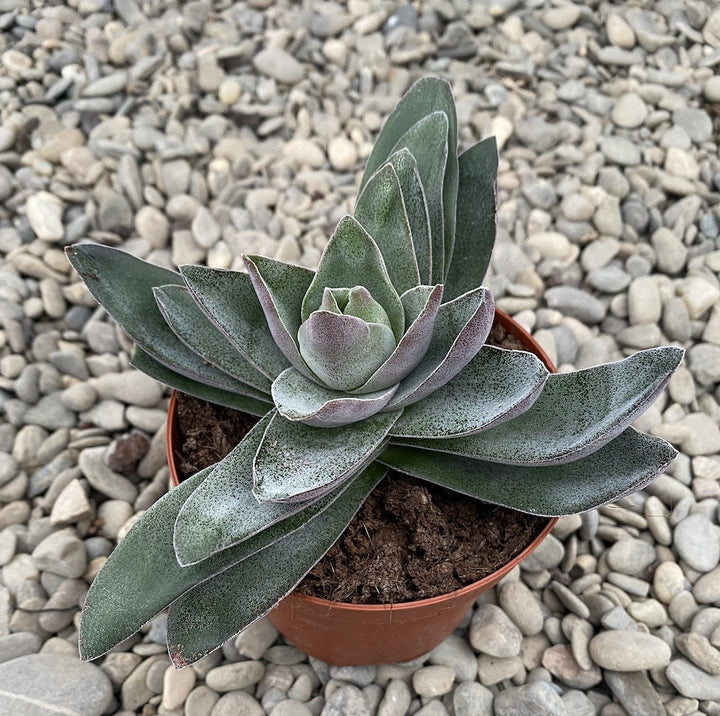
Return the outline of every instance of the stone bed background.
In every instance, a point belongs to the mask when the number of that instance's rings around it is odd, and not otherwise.
[[[720,7],[701,0],[659,0],[633,3],[439,0],[407,5],[379,0],[336,2],[71,0],[67,5],[0,0],[0,689],[0,714],[116,714],[326,716],[346,714],[638,716],[720,714],[720,587],[718,519],[720,429],[720,159]],[[500,145],[498,237],[489,282],[501,306],[529,329],[562,369],[618,359],[631,350],[672,342],[687,347],[687,360],[638,427],[669,439],[682,452],[670,470],[640,494],[581,516],[563,519],[543,546],[480,603],[458,631],[427,657],[408,665],[331,669],[283,643],[266,620],[191,668],[176,672],[168,665],[162,616],[106,658],[82,666],[77,657],[79,607],[93,575],[136,516],[168,489],[163,440],[167,390],[128,367],[128,342],[89,297],[63,257],[63,247],[84,238],[119,246],[164,265],[197,262],[237,268],[241,252],[264,253],[313,267],[337,220],[351,209],[360,171],[382,120],[414,79],[428,72],[449,78],[457,98],[463,147],[494,133]]]

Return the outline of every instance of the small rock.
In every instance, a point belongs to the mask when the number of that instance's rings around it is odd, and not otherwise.
[[[565,716],[567,712],[558,693],[548,682],[538,681],[520,686],[508,688],[501,691],[496,695],[493,707],[495,716],[527,716],[531,714],[535,716]]]
[[[473,648],[488,655],[498,657],[509,657],[519,654],[522,641],[522,632],[508,617],[500,608],[492,604],[483,604],[477,610],[473,616],[471,621],[468,638]]]
[[[684,658],[677,658],[670,663],[665,671],[665,676],[680,694],[689,698],[695,698],[703,700],[720,700],[720,675],[711,675],[696,666]]]
[[[9,714],[26,715],[33,713],[68,713],[98,716],[107,713],[113,701],[113,691],[111,681],[100,668],[92,664],[80,662],[77,657],[59,653],[43,653],[21,656],[0,664],[0,691],[4,710]]]
[[[649,634],[635,631],[614,630],[600,632],[590,641],[589,648],[590,655],[594,662],[603,668],[615,671],[637,671],[664,667],[669,663],[671,654],[670,649],[663,640]]]
[[[25,209],[28,222],[38,238],[52,242],[60,241],[64,237],[63,212],[63,204],[57,196],[48,192],[41,191],[29,197],[26,203]]]
[[[689,515],[676,526],[674,532],[674,545],[681,559],[693,568],[700,572],[709,572],[717,566],[720,559],[720,548],[716,531],[714,525],[704,514],[694,513]]]
[[[281,82],[291,85],[296,84],[302,80],[305,74],[304,66],[296,60],[291,54],[280,48],[271,46],[260,51],[253,57],[253,65],[258,71],[271,77]]]

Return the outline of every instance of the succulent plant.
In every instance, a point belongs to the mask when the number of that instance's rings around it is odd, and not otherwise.
[[[667,467],[677,452],[664,440],[639,433],[629,425],[661,392],[684,354],[677,346],[643,350],[621,361],[570,373],[552,375],[534,354],[484,345],[494,317],[494,300],[483,284],[495,236],[496,145],[490,138],[457,155],[456,111],[448,83],[429,77],[414,84],[387,120],[368,161],[353,214],[340,220],[315,271],[260,256],[244,256],[246,273],[188,264],[177,273],[101,245],[81,244],[69,248],[68,257],[96,298],[134,340],[133,365],[180,391],[262,417],[226,458],[178,485],[143,514],[100,571],[88,593],[80,631],[80,655],[87,660],[104,654],[169,605],[168,644],[175,665],[192,663],[268,612],[324,555],[389,468],[476,498],[541,515],[563,515],[587,510],[641,488]]]

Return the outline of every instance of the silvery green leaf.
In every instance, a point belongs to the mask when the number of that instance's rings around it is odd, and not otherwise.
[[[272,414],[268,413],[224,459],[215,465],[204,481],[186,500],[176,517],[173,541],[177,561],[183,567],[193,565],[246,540],[302,511],[303,520],[309,519],[327,507],[338,495],[332,492],[311,503],[258,503],[252,492],[252,471],[253,459]],[[297,522],[285,522],[288,527]]]
[[[175,560],[172,541],[173,525],[177,514],[184,501],[209,473],[212,468],[207,468],[185,481],[158,500],[141,516],[111,554],[94,580],[85,599],[78,640],[81,659],[91,660],[99,657],[140,629],[144,624],[197,581],[199,573],[207,568],[183,570]]]
[[[170,387],[204,400],[258,416],[265,415],[272,407],[269,395],[263,400],[214,387],[191,379],[170,369],[157,361],[138,346],[134,346],[130,362],[135,367],[155,379]]]
[[[272,388],[272,396],[279,413],[288,420],[301,422],[315,427],[337,427],[362,420],[373,415],[386,406],[395,391],[396,385],[381,391],[359,395],[350,395],[346,393],[329,390],[306,378],[293,368],[287,368],[274,382]]]
[[[249,274],[265,316],[274,341],[293,366],[305,375],[312,376],[299,351],[296,338],[301,322],[301,309],[303,298],[314,276],[313,272],[300,266],[285,263],[261,256],[245,256],[245,263]]]
[[[400,294],[418,285],[420,281],[409,221],[404,202],[399,179],[394,167],[389,163],[383,165],[369,180],[359,196],[354,213],[356,219],[374,239],[381,252],[390,278],[396,291]]]
[[[418,267],[421,284],[430,284],[432,275],[431,262],[431,242],[429,216],[425,194],[415,159],[406,148],[396,152],[388,159],[395,169],[400,183],[403,198],[410,228],[414,251]]]
[[[495,137],[491,137],[478,143],[459,156],[459,184],[457,202],[457,221],[454,246],[445,283],[445,296],[447,301],[483,283],[494,244],[496,231],[496,182],[498,159]]]
[[[598,450],[573,462],[548,466],[524,466],[503,464],[405,446],[390,445],[377,460],[389,467],[476,498],[534,514],[551,516],[568,515],[588,510],[619,499],[642,488],[667,468],[677,454],[676,450],[664,440],[641,434],[630,427]]]
[[[256,391],[243,393],[262,399],[266,396],[270,389],[271,382],[251,365],[235,348],[218,328],[200,309],[194,301],[186,287],[174,285],[153,288],[155,297],[166,322],[183,343],[207,362],[250,387],[251,385]]]
[[[409,150],[417,162],[418,170],[424,190],[428,212],[431,236],[431,254],[432,282],[443,282],[444,260],[446,245],[446,228],[447,218],[444,213],[443,197],[444,185],[439,179],[445,175],[448,153],[448,119],[446,113],[438,111],[427,115],[421,119],[401,136],[393,151],[405,149]]]
[[[362,394],[385,389],[396,384],[405,377],[419,364],[426,352],[432,338],[436,317],[441,304],[443,288],[440,284],[434,287],[426,286],[418,286],[404,293],[401,297],[405,310],[406,324],[408,328],[392,354],[361,387],[352,392]]]
[[[356,286],[363,286],[369,290],[373,298],[383,307],[389,318],[396,340],[400,340],[404,331],[404,312],[400,297],[392,285],[380,251],[377,245],[367,232],[353,217],[345,216],[340,221],[323,252],[316,274],[308,289],[302,304],[302,321],[307,320],[312,312],[320,308],[325,288],[352,288]]]
[[[182,278],[176,273],[137,258],[126,252],[100,245],[82,244],[67,248],[67,256],[97,300],[126,332],[134,342],[155,359],[175,372],[186,376],[195,381],[233,392],[242,392],[242,384],[218,369],[210,365],[190,349],[178,338],[165,321],[155,300],[153,288],[164,285],[182,285]]]
[[[347,508],[345,497],[346,489],[355,485],[352,479],[321,501],[300,505],[301,510],[255,535],[194,565],[181,567],[175,558],[173,539],[175,521],[183,505],[214,468],[209,467],[185,481],[162,497],[143,514],[109,557],[92,584],[85,600],[79,635],[80,657],[85,660],[95,659],[132,635],[153,617],[188,590],[268,547],[279,540],[286,539],[286,544],[292,544],[292,533],[310,523],[337,499],[340,511]],[[378,483],[369,481],[354,487],[359,491],[348,494],[349,501],[363,500],[362,491],[372,484],[367,493]],[[386,470],[374,465],[370,476],[379,481]]]
[[[237,271],[215,269],[197,265],[180,266],[180,271],[196,302],[244,357],[257,369],[272,380],[290,364],[282,353],[273,339],[267,324],[266,318],[248,275]]]
[[[494,301],[489,291],[482,286],[475,290],[467,293],[450,302],[441,305],[436,318],[434,331],[430,345],[421,362],[408,377],[403,380],[387,409],[394,409],[407,406],[422,399],[444,385],[462,370],[480,349],[483,345],[491,328],[494,315]]]
[[[528,411],[510,421],[486,431],[465,437],[422,441],[412,441],[414,445],[428,449],[468,456],[472,458],[518,465],[556,465],[573,461],[598,449],[620,433],[656,399],[681,361],[684,353],[681,348],[669,346],[640,351],[621,361],[606,364],[571,373],[550,375],[540,396]]]
[[[405,408],[402,415],[391,431],[392,437],[445,438],[471,434],[500,424],[526,411],[538,397],[548,377],[548,371],[539,359],[527,352],[502,350],[491,346],[484,346],[463,370],[450,381],[424,399]]]
[[[447,81],[434,77],[423,77],[414,83],[402,98],[383,126],[367,162],[361,184],[362,188],[371,176],[398,148],[400,138],[421,119],[436,111],[446,114],[448,124],[447,139],[447,159],[444,175],[438,174],[432,177],[434,184],[438,184],[438,177],[443,176],[442,188],[444,222],[445,226],[444,237],[449,260],[452,250],[452,243],[455,232],[455,213],[458,177],[457,142],[457,125],[456,110],[451,88]],[[433,262],[433,273],[430,279],[422,279],[428,283],[443,282],[443,262],[441,254]],[[425,178],[430,173],[420,170],[420,175]]]
[[[287,537],[279,540],[217,576],[198,585],[171,605],[168,618],[168,647],[174,664],[178,667],[193,663],[263,616],[285,596],[290,593],[340,536],[364,501],[384,476],[386,469],[374,464],[350,481],[342,495],[323,511],[321,519],[311,519]]]
[[[317,310],[300,327],[298,338],[301,354],[314,375],[330,389],[347,391],[361,386],[392,354],[396,347],[396,341],[391,329],[382,324],[368,323],[357,317]]]
[[[254,462],[254,492],[259,501],[287,501],[312,499],[320,496],[365,468],[376,454],[401,411],[393,411],[374,415],[360,422],[334,428],[319,428],[288,420],[275,413],[266,431]]]

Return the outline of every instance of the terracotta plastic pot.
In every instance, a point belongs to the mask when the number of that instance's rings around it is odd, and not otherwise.
[[[390,605],[360,605],[331,601],[293,592],[280,602],[269,614],[269,618],[287,640],[300,648],[303,652],[330,664],[343,666],[405,662],[421,656],[435,647],[457,627],[478,596],[495,585],[539,545],[555,525],[557,518],[551,518],[538,536],[516,557],[482,580],[450,593],[432,598]],[[556,370],[550,359],[530,335],[508,315],[498,309],[494,320],[523,344],[524,348],[538,356],[552,372]],[[178,475],[175,465],[175,451],[180,439],[177,421],[176,396],[174,392],[170,402],[167,432],[167,455],[173,482],[178,485]]]

